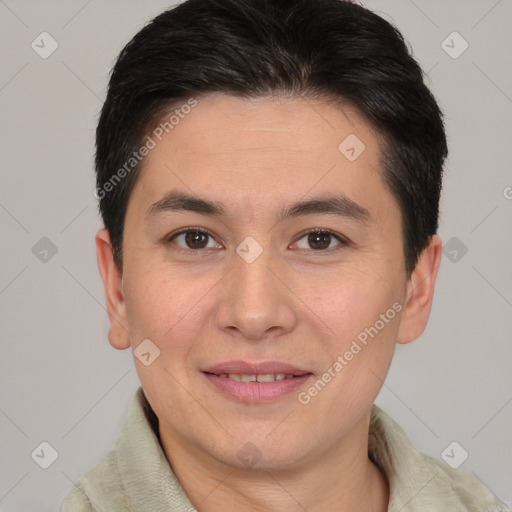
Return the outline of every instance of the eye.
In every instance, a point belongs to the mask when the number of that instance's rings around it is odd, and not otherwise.
[[[299,240],[306,239],[306,242],[314,251],[329,252],[336,249],[329,248],[334,239],[338,241],[341,247],[349,245],[349,242],[346,238],[331,231],[317,228],[313,228],[306,231]],[[298,247],[301,249],[308,249],[308,247]]]
[[[181,239],[184,245],[179,244],[183,249],[194,250],[213,248],[213,246],[208,247],[208,240],[209,238],[213,240],[213,236],[207,231],[201,228],[192,227],[194,228],[189,228],[183,229],[167,237],[166,242],[169,243]]]
[[[212,248],[216,247],[213,235],[208,231],[202,228],[196,227],[190,227],[184,228],[170,235],[165,239],[166,243],[170,243],[180,240],[182,242],[177,244],[185,250],[198,252],[199,250]],[[337,240],[339,248],[350,244],[349,240],[342,236],[329,230],[317,228],[311,228],[301,235],[299,242],[306,238],[306,247],[299,245],[299,249],[307,249],[311,248],[317,252],[330,252],[338,249],[330,247],[333,241]],[[214,245],[209,245],[209,238]]]

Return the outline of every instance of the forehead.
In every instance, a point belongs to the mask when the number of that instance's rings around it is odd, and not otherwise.
[[[323,193],[334,191],[342,192],[357,203],[372,203],[372,198],[388,193],[381,178],[379,136],[354,108],[300,98],[268,97],[249,99],[216,93],[197,97],[197,105],[180,116],[178,123],[165,125],[170,116],[166,116],[162,119],[160,132],[148,134],[154,139],[155,146],[145,158],[137,185],[146,203],[153,204],[176,186],[192,195],[205,196],[233,205],[233,210],[242,207],[253,210],[277,203],[281,205],[308,195],[318,196]],[[244,204],[237,205],[237,199],[243,198]]]
[[[330,155],[336,158],[341,157],[339,143],[349,135],[358,135],[360,140],[364,140],[367,155],[377,156],[378,148],[378,135],[363,118],[356,108],[348,105],[335,104],[326,100],[312,100],[304,98],[276,97],[241,98],[220,93],[211,93],[199,97],[195,108],[181,118],[176,126],[167,129],[162,142],[171,149],[179,149],[180,156],[192,158],[203,154],[244,153],[259,153],[279,151],[299,152],[303,155],[323,153],[327,150]],[[165,123],[170,116],[166,115],[159,126],[165,128]]]

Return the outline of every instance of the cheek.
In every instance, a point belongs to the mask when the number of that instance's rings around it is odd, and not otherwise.
[[[195,321],[201,308],[200,298],[204,293],[204,286],[192,281],[167,275],[154,266],[151,270],[147,269],[143,272],[134,273],[127,287],[129,291],[125,294],[126,306],[126,312],[132,343],[137,344],[141,339],[149,338],[162,350],[172,347],[174,354],[190,339],[194,338],[195,331],[202,325],[199,320]]]
[[[397,286],[374,275],[365,280],[360,274],[358,279],[348,280],[338,286],[337,292],[330,295],[328,300],[324,300],[323,320],[330,330],[323,340],[325,352],[329,354],[325,371],[336,375],[331,386],[332,398],[340,407],[347,406],[347,402],[372,399],[378,394],[393,357],[400,321],[402,305],[400,301],[401,297]]]
[[[313,305],[313,309],[324,322],[327,327],[326,334],[333,344],[342,346],[355,337],[366,328],[371,326],[379,319],[381,314],[385,314],[400,297],[397,287],[392,284],[390,278],[377,273],[372,269],[368,268],[364,270],[344,273],[341,277],[330,280],[324,293],[318,293],[318,290],[309,295],[308,301]],[[389,316],[395,317],[396,312],[392,310]]]

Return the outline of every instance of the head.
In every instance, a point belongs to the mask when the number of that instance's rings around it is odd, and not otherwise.
[[[260,449],[262,467],[283,467],[318,456],[364,421],[387,373],[396,343],[407,343],[423,333],[430,311],[442,245],[437,233],[443,163],[448,151],[441,113],[400,33],[388,22],[357,4],[340,0],[188,0],[149,22],[123,49],[115,65],[97,129],[96,194],[105,227],[96,237],[99,267],[104,282],[111,325],[108,338],[116,349],[136,348],[150,339],[151,364],[134,359],[144,391],[160,422],[160,430],[228,464],[242,464],[236,452],[248,441]],[[276,361],[288,363],[311,374],[305,387],[274,400],[260,402],[235,400],[217,389],[204,372],[215,365],[233,359],[255,362]],[[283,407],[295,412],[282,428]]]

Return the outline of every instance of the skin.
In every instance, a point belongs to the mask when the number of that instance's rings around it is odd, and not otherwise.
[[[122,275],[115,267],[108,232],[102,228],[96,235],[98,263],[104,285],[110,322],[109,341],[117,349],[135,348],[147,337],[160,349],[160,355],[149,367],[134,359],[142,387],[159,420],[159,431],[166,456],[190,500],[199,512],[306,510],[310,512],[386,511],[389,499],[389,481],[369,459],[367,453],[370,410],[388,372],[396,344],[411,342],[423,332],[430,314],[435,282],[441,258],[441,239],[435,234],[408,280],[404,268],[401,214],[397,202],[383,182],[379,161],[379,137],[353,107],[340,108],[328,102],[286,98],[242,99],[220,94],[198,96],[198,105],[148,154],[140,177],[129,199],[124,230]],[[295,392],[272,402],[250,404],[222,395],[199,370],[230,359],[284,361],[313,372],[315,381],[343,354],[361,331],[375,323],[397,301],[404,308],[306,405],[300,403]],[[329,214],[312,214],[276,223],[275,214],[283,205],[332,191],[342,192],[369,211],[373,219],[367,224]],[[145,223],[146,210],[172,188],[224,203],[229,214],[218,219],[194,212],[166,212]],[[345,246],[332,237],[325,244],[326,249],[314,249],[302,232],[310,228],[324,228],[346,237],[352,242]],[[163,241],[168,234],[187,227],[208,229],[214,236],[189,247],[183,235],[168,243]],[[352,163],[337,148],[351,132],[367,146],[361,155]],[[236,247],[249,235],[261,245],[263,253],[250,265],[236,253]],[[262,456],[249,468],[236,455],[248,441],[256,446]]]

